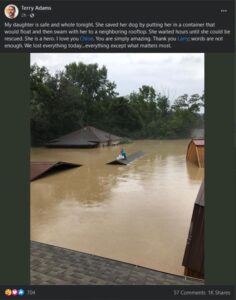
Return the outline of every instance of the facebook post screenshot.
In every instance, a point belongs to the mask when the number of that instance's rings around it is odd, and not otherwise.
[[[235,5],[233,0],[12,0],[2,0],[0,4],[0,59],[1,97],[0,122],[1,133],[0,246],[0,299],[123,300],[172,300],[176,299],[197,300],[235,300],[236,257],[235,224],[236,199],[235,182],[236,128],[235,83]]]

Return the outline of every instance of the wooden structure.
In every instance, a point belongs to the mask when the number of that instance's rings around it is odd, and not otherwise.
[[[144,152],[140,151],[135,153],[134,153],[128,156],[127,155],[127,159],[117,159],[112,161],[106,164],[113,164],[126,165],[133,161],[134,160],[135,160],[143,156],[144,154]]]
[[[204,159],[205,153],[204,149],[205,147],[205,143],[204,139],[192,139],[188,146],[187,150],[186,159],[201,168],[204,168]]]
[[[188,276],[200,278],[204,278],[204,211],[205,203],[204,198],[205,200],[204,193],[204,181],[200,187],[194,206],[193,211],[189,232],[185,250],[183,261],[183,265],[185,268],[185,275]]]
[[[59,148],[90,148],[116,145],[120,143],[121,138],[117,136],[112,134],[90,126],[88,126],[78,130],[70,133],[53,140],[46,144],[47,147]]]
[[[58,161],[59,162],[31,162],[31,172],[30,181],[32,181],[42,177],[50,173],[52,173],[54,172],[82,166],[83,165],[71,163]]]

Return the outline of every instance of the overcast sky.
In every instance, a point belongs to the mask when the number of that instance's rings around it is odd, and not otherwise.
[[[133,91],[137,91],[143,85],[150,85],[154,87],[156,91],[166,95],[172,100],[185,93],[191,95],[195,93],[203,94],[204,88],[204,54],[165,54],[161,53],[149,54],[101,54],[96,53],[90,54],[73,54],[69,53],[41,54],[31,54],[31,64],[37,63],[40,66],[45,66],[53,73],[59,70],[63,70],[65,65],[74,62],[82,62],[87,64],[92,63],[97,63],[100,67],[104,65],[108,68],[108,79],[117,83],[117,91],[120,96],[124,96]]]

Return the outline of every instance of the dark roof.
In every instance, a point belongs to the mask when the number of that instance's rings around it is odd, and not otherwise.
[[[84,146],[88,146],[92,147],[97,145],[98,143],[112,141],[117,141],[121,139],[120,137],[93,127],[89,126],[83,128],[65,135],[53,140],[48,143],[47,142],[47,146],[54,146],[52,145],[59,146],[64,146],[62,145],[69,146],[79,146],[83,147]]]
[[[184,255],[182,264],[186,267],[192,271],[196,272],[199,274],[198,276],[204,277],[204,207],[195,204],[192,216],[190,228],[187,241]]]
[[[141,151],[137,152],[136,152],[127,156],[127,159],[116,159],[106,164],[115,164],[126,165],[133,161],[134,160],[139,158],[143,156],[144,154],[144,152]]]
[[[199,273],[202,277],[204,273],[204,204],[204,180],[203,180],[196,198],[191,221],[190,226],[188,237],[185,250],[183,261],[183,265],[192,271]]]
[[[32,181],[41,177],[50,172],[68,169],[70,168],[82,166],[79,164],[70,163],[58,161],[59,162],[45,162],[41,161],[39,162],[31,162],[31,173],[30,180]]]
[[[165,273],[147,268],[95,255],[47,244],[31,241],[31,285],[40,285],[44,284],[53,285],[106,285],[159,285],[202,285],[205,283],[201,280],[198,280],[184,276]]]

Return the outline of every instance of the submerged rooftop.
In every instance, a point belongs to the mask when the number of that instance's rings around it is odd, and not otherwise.
[[[91,126],[88,126],[81,129],[72,132],[57,138],[57,139],[52,140],[46,144],[46,146],[51,147],[95,147],[99,145],[100,143],[119,142],[121,138],[117,136]]]

